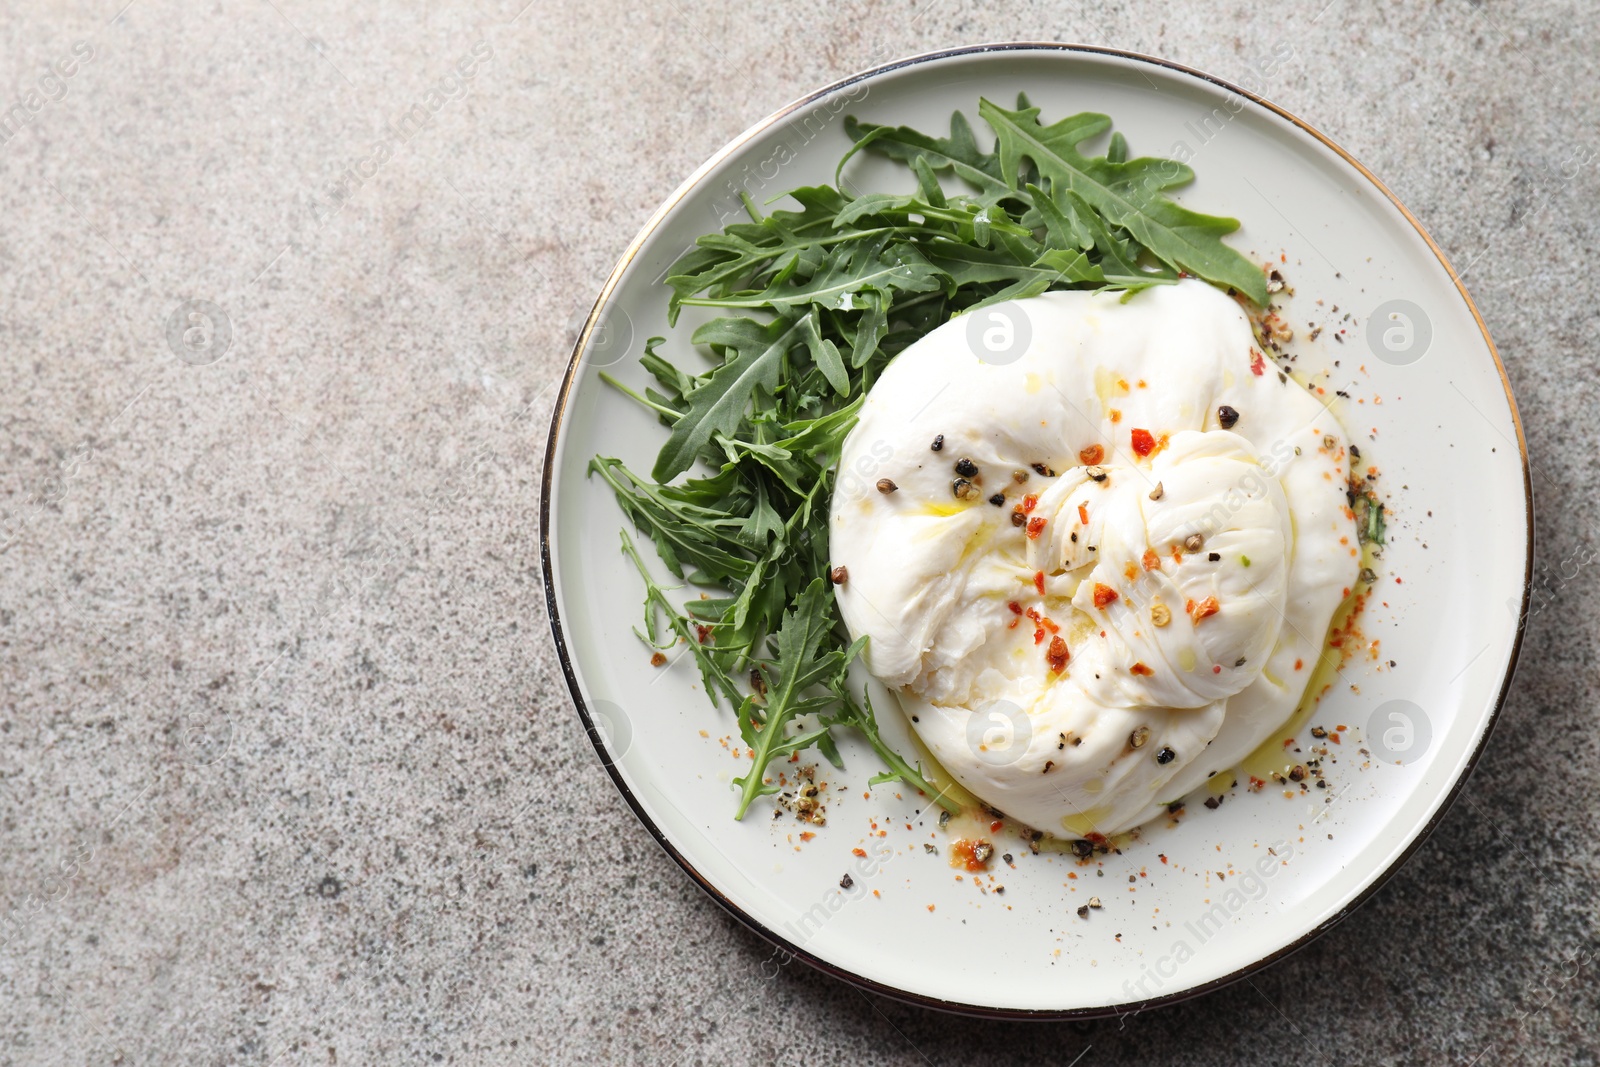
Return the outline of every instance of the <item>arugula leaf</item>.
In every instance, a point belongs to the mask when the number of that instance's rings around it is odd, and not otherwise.
[[[983,204],[995,204],[1014,195],[1014,189],[1003,178],[998,154],[980,152],[970,125],[962,113],[956,112],[952,115],[950,137],[936,139],[909,128],[880,126],[860,122],[852,116],[845,117],[845,133],[857,142],[839,163],[835,180],[853,154],[868,146],[892,159],[914,165],[914,161],[921,160],[934,172],[949,171],[979,190],[978,201]]]
[[[693,624],[688,617],[675,611],[662,588],[651,577],[631,539],[624,530],[621,535],[623,554],[633,562],[645,585],[646,591],[645,619],[646,629],[645,640],[655,648],[668,648],[677,643],[685,643],[696,659],[707,694],[715,706],[719,692],[737,706],[741,698],[739,691],[728,674],[703,646],[697,635],[691,636],[690,629]],[[663,644],[658,640],[657,615],[665,615],[677,640]]]
[[[694,342],[725,345],[733,354],[709,378],[687,395],[688,408],[671,433],[651,472],[656,481],[664,482],[688,470],[716,432],[731,433],[737,429],[757,388],[776,389],[779,379],[781,361],[790,348],[804,338],[806,320],[787,322],[780,320],[764,326],[751,319],[717,319],[695,332]]]
[[[1077,145],[1109,128],[1110,120],[1104,116],[1085,113],[1042,126],[1035,107],[1011,111],[982,99],[979,112],[997,133],[1002,175],[1015,175],[1024,159],[1033,161],[1043,176],[1078,194],[1111,224],[1123,228],[1159,259],[1217,285],[1234,287],[1260,305],[1268,303],[1264,273],[1220,239],[1238,228],[1238,220],[1196,213],[1160,195],[1166,190],[1193,181],[1193,170],[1178,162],[1147,157],[1124,161],[1081,155]]]
[[[721,297],[684,298],[680,303],[686,305],[731,308],[769,308],[784,314],[804,305],[818,305],[853,310],[855,294],[864,290],[921,292],[938,287],[937,274],[913,246],[899,243],[885,246],[881,241],[845,243],[829,253],[823,266],[814,274],[802,280],[783,273],[774,276],[765,289]]]
[[[764,774],[772,760],[816,743],[815,731],[793,738],[784,731],[797,716],[830,707],[831,699],[805,696],[806,691],[834,677],[849,666],[864,645],[865,638],[852,643],[847,649],[821,650],[836,623],[834,596],[826,580],[816,577],[795,600],[774,637],[775,656],[764,709],[759,710],[752,697],[740,708],[740,735],[756,755],[750,771],[733,782],[742,789],[736,819],[741,819],[755,798],[776,792],[779,787],[764,780]]]
[[[900,782],[929,797],[932,802],[953,814],[959,813],[959,805],[947,795],[948,790],[935,788],[923,775],[920,764],[912,765],[891,748],[882,739],[868,693],[864,689],[862,704],[856,704],[851,695],[840,687],[836,692],[840,702],[840,711],[822,721],[829,726],[846,725],[859,730],[888,769],[869,779],[869,786]]]

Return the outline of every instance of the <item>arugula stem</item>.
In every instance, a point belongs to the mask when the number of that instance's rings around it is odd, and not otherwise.
[[[599,371],[599,378],[637,402],[642,406],[671,419],[675,422],[683,417],[683,413],[658,403],[645,396],[640,394],[619,381],[607,371]]]

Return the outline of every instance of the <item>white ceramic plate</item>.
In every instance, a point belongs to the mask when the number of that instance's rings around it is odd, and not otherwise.
[[[966,48],[897,62],[818,91],[759,123],[698,170],[651,218],[610,277],[581,336],[554,415],[543,495],[544,568],[554,633],[574,700],[615,782],[656,839],[720,904],[782,948],[850,981],[916,1002],[987,1015],[1091,1015],[1133,1010],[1212,989],[1279,958],[1327,929],[1391,875],[1437,822],[1479,754],[1507,691],[1519,644],[1531,563],[1531,500],[1523,438],[1506,379],[1479,315],[1437,248],[1375,177],[1312,128],[1241,89],[1159,60],[1086,47],[1028,44]],[[647,335],[668,334],[668,358],[690,359],[691,315],[668,333],[662,272],[696,238],[732,216],[741,185],[759,201],[795,185],[829,182],[847,142],[840,114],[942,134],[957,108],[974,120],[980,94],[1007,105],[1023,90],[1049,121],[1085,109],[1109,114],[1136,154],[1183,155],[1200,176],[1179,198],[1200,210],[1242,220],[1232,244],[1260,260],[1283,256],[1300,369],[1338,366],[1335,381],[1352,383],[1342,417],[1393,500],[1382,581],[1362,620],[1366,640],[1380,640],[1379,659],[1357,656],[1324,699],[1315,722],[1348,725],[1328,789],[1290,800],[1273,787],[1209,810],[1194,802],[1178,826],[1154,825],[1126,851],[1081,864],[1068,855],[1031,855],[1019,840],[1001,844],[1016,866],[995,865],[1006,892],[983,892],[922,846],[944,844],[915,797],[865,786],[877,767],[869,750],[845,744],[846,772],[832,772],[828,823],[807,843],[791,815],[774,821],[766,801],[736,824],[731,779],[747,767],[717,740],[736,733],[729,713],[710,707],[687,655],[658,670],[634,635],[642,587],[617,549],[623,517],[603,484],[584,475],[597,451],[647,471],[666,431],[597,376],[605,368],[638,387],[646,380],[635,360]],[[891,165],[857,157],[847,175],[859,189],[912,187]],[[892,699],[879,695],[886,730],[905,736]],[[1093,895],[1105,905],[1082,920],[1075,912]],[[1317,342],[1307,340],[1311,320],[1326,326]]]

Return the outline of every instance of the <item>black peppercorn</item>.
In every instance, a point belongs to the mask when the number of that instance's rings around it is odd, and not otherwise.
[[[1169,747],[1164,746],[1156,755],[1156,759],[1158,763],[1164,765],[1170,762],[1176,758],[1176,753]]]
[[[1223,429],[1230,429],[1235,425],[1239,418],[1239,412],[1235,409],[1228,405],[1221,405],[1218,409],[1218,415],[1219,421]]]
[[[1005,502],[1005,497],[1003,493],[994,493],[989,499],[990,504],[997,507],[1003,506]]]
[[[978,473],[978,467],[968,458],[963,457],[957,460],[954,467],[956,473],[969,479]]]
[[[937,452],[942,450],[944,442],[944,435],[940,434],[933,439],[931,447],[933,451]]]

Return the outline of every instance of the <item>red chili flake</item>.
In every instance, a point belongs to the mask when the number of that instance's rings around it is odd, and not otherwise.
[[[711,635],[711,628],[705,625],[696,624],[697,637],[699,643],[704,644],[708,641]]]
[[[1129,668],[1131,674],[1138,676],[1152,676],[1154,672],[1151,668],[1141,662],[1137,662]]]
[[[813,832],[805,831],[799,835],[802,841],[808,842],[815,838],[816,834]]]
[[[1263,354],[1252,348],[1250,354],[1250,368],[1253,375],[1261,377],[1264,373],[1264,366],[1265,362]]]
[[[1086,504],[1080,503],[1077,509],[1081,525],[1088,526],[1088,514]]]
[[[1026,528],[1027,537],[1031,540],[1036,540],[1042,533],[1048,521],[1043,516],[1034,516],[1028,520]]]
[[[1220,665],[1213,665],[1213,674],[1220,674],[1222,669]]]
[[[1108,414],[1110,421],[1114,424],[1119,423],[1122,417],[1121,411],[1116,409],[1111,409]]]
[[[1093,444],[1081,450],[1078,455],[1082,464],[1088,466],[1100,464],[1104,458],[1104,447],[1099,444]]]
[[[1096,583],[1093,590],[1093,602],[1096,607],[1102,609],[1118,599],[1118,593],[1113,589],[1101,583]]]
[[[1046,655],[1047,661],[1051,671],[1058,674],[1062,672],[1065,668],[1070,656],[1066,643],[1061,637],[1057,636],[1051,639]]]
[[[657,667],[664,665],[667,661],[667,657],[662,653],[658,651],[651,655],[650,661],[651,665]]]
[[[1042,643],[1046,634],[1045,630],[1041,627],[1037,627],[1034,632],[1034,643],[1037,645]]]
[[[1014,601],[1008,603],[1008,609],[1014,614],[1019,615],[1023,614],[1023,609],[1019,603]]]
[[[991,833],[998,833],[1003,828],[1004,824],[1000,819],[995,821],[992,821],[989,828]]]
[[[1025,513],[1031,513],[1037,505],[1038,497],[1036,494],[1028,494],[1023,497],[1022,508]]]
[[[1186,604],[1186,609],[1192,620],[1197,623],[1203,619],[1217,613],[1221,609],[1216,597],[1208,597],[1198,602],[1189,599]]]
[[[1161,567],[1160,558],[1157,552],[1152,549],[1148,549],[1143,553],[1142,564],[1145,570],[1155,570],[1159,571]]]
[[[1153,435],[1146,429],[1136,428],[1131,431],[1131,445],[1134,452],[1141,457],[1148,457],[1156,446],[1156,441]]]
[[[859,857],[865,857],[867,854],[865,850],[858,847],[852,849],[852,854]]]
[[[1334,732],[1328,734],[1328,740],[1329,740],[1336,744],[1342,744],[1342,740],[1338,733]]]
[[[1044,594],[1045,578],[1043,571],[1037,571],[1034,577],[1034,584],[1040,596]]]
[[[1303,660],[1297,658],[1294,667],[1296,671],[1303,669]]]

